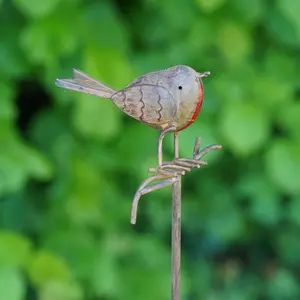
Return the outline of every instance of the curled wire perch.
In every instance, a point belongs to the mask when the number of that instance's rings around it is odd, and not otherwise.
[[[132,202],[131,219],[131,224],[136,224],[138,205],[141,196],[151,192],[162,188],[172,184],[179,180],[179,176],[185,175],[185,172],[190,172],[194,168],[200,168],[200,166],[206,166],[207,162],[200,159],[211,151],[214,150],[218,150],[223,147],[220,145],[212,145],[208,146],[201,150],[200,149],[201,139],[197,138],[194,145],[193,157],[192,159],[186,158],[177,158],[170,162],[164,162],[161,168],[152,168],[148,170],[152,173],[156,174],[145,180],[139,187],[134,197]],[[160,182],[150,185],[148,185],[155,181],[159,181]]]

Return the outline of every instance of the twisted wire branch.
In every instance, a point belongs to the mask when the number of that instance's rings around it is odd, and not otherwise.
[[[200,150],[201,140],[200,138],[196,138],[194,146],[193,154],[193,158],[177,158],[170,162],[166,162],[162,163],[162,168],[150,168],[149,172],[156,174],[145,180],[139,187],[134,197],[132,202],[131,219],[131,224],[135,224],[136,222],[138,208],[138,204],[141,196],[151,192],[173,184],[178,181],[181,176],[195,168],[200,168],[200,166],[206,166],[207,162],[201,160],[205,155],[214,150],[218,150],[222,148],[222,146],[216,144],[208,146]],[[161,181],[159,182],[149,186],[153,181]]]

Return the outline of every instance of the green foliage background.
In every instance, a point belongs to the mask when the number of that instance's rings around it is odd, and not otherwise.
[[[187,175],[183,181],[182,299],[233,300],[287,300],[300,299],[300,91],[299,78],[300,56],[300,0],[230,0],[117,0],[113,1],[79,0],[0,0],[0,227],[0,300],[135,300],[170,299],[170,187],[146,196],[141,200],[137,226],[133,228],[129,223],[131,201],[138,185],[148,176],[147,169],[157,164],[156,151],[157,132],[124,115],[108,101],[57,88],[54,84],[56,78],[70,77],[72,68],[76,67],[115,88],[121,88],[143,73],[186,63],[199,71],[211,71],[213,75],[205,80],[205,99],[202,111],[197,121],[180,135],[180,156],[190,156],[195,138],[201,136],[204,144],[221,143],[225,148],[208,156],[209,166]],[[165,142],[166,158],[172,156],[172,139],[170,135]]]

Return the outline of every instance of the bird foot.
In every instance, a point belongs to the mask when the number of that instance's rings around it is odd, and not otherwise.
[[[168,162],[163,162],[162,165],[157,168],[151,168],[150,167],[149,172],[154,173],[158,175],[162,175],[170,177],[174,176],[185,175],[186,172],[190,172],[192,168],[200,168],[200,166],[206,166],[207,162],[205,161],[192,159],[190,158],[178,158]]]
[[[190,170],[190,168],[189,168],[175,164],[172,160],[171,162],[163,162],[163,164],[157,168],[149,168],[149,172],[157,175],[161,175],[169,177],[174,177],[181,175],[185,175],[185,172],[189,172]]]
[[[200,138],[196,138],[193,154],[193,158],[177,158],[172,161],[168,162],[164,162],[156,168],[150,168],[148,172],[154,173],[154,175],[147,179],[141,184],[136,193],[132,203],[131,219],[131,223],[135,224],[136,222],[138,203],[141,196],[151,192],[162,188],[172,184],[179,180],[179,176],[183,176],[186,172],[190,172],[194,168],[199,168],[208,165],[206,161],[200,159],[209,152],[213,150],[218,150],[223,147],[220,145],[211,145],[200,150],[200,145],[201,141]],[[155,181],[160,181],[151,185],[150,184]]]
[[[191,169],[196,168],[200,168],[200,166],[206,166],[207,164],[207,162],[206,161],[198,160],[190,158],[178,158],[173,161],[174,164],[183,167],[185,167],[191,170]]]

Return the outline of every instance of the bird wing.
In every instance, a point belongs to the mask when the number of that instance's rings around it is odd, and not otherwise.
[[[175,102],[172,96],[166,88],[160,86],[149,84],[143,84],[141,85],[131,85],[117,93],[111,98],[113,102],[127,114],[132,117],[140,121],[149,125],[161,125],[169,123],[173,118],[176,113],[176,109]]]

